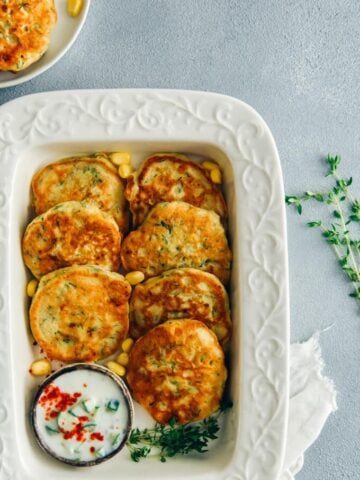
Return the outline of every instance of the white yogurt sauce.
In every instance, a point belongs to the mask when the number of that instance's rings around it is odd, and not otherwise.
[[[108,455],[116,449],[125,438],[130,420],[130,413],[127,401],[119,386],[111,377],[98,371],[83,369],[79,369],[66,372],[55,379],[45,387],[36,404],[36,430],[43,444],[58,456],[71,460],[84,461],[91,461]]]

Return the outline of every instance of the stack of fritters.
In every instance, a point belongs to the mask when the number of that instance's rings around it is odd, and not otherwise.
[[[121,240],[123,232],[128,228],[128,214],[125,204],[124,187],[115,167],[104,153],[89,157],[74,157],[61,160],[43,167],[33,178],[32,183],[34,209],[38,215],[27,227],[22,244],[24,262],[36,278],[41,278],[40,284],[32,302],[30,313],[30,324],[35,339],[51,360],[76,361],[101,359],[115,352],[128,333],[128,300],[131,288],[119,273]]]
[[[227,215],[226,205],[220,192],[211,180],[207,171],[184,156],[169,154],[159,154],[148,158],[134,175],[128,179],[125,195],[129,201],[134,224],[138,227],[124,239],[121,251],[122,264],[125,270],[141,270],[148,280],[134,288],[130,302],[130,332],[137,340],[131,352],[128,369],[128,381],[136,400],[159,422],[166,423],[173,417],[180,423],[198,421],[212,414],[219,406],[227,375],[222,347],[228,342],[231,334],[231,324],[228,297],[223,284],[227,283],[230,275],[231,255],[223,223]]]
[[[219,406],[227,376],[223,350],[231,336],[231,323],[228,297],[224,286],[230,278],[231,255],[224,226],[227,210],[222,194],[210,178],[209,172],[182,154],[158,154],[146,159],[138,171],[128,178],[125,191],[115,168],[104,153],[95,156],[64,159],[45,167],[33,177],[34,208],[38,215],[27,228],[23,240],[23,254],[25,263],[36,277],[41,279],[30,309],[30,324],[34,336],[49,358],[67,362],[98,360],[114,353],[127,334],[130,320],[130,334],[137,340],[129,356],[128,381],[136,400],[159,422],[165,423],[174,417],[181,423],[201,420],[214,412]],[[133,289],[129,309],[130,285],[118,272],[120,260],[125,271],[142,271],[148,280]],[[128,225],[128,215],[125,198],[129,201],[134,228],[120,244]]]
[[[224,220],[227,215],[227,209],[223,196],[211,179],[208,171],[184,155],[174,154],[156,154],[147,158],[133,175],[128,178],[125,195],[129,202],[134,226],[138,226],[142,223],[153,206],[161,202],[182,201],[201,208],[215,212]]]
[[[36,214],[41,214],[57,204],[70,200],[91,202],[98,206],[101,210],[110,213],[114,218],[121,232],[126,232],[128,225],[128,213],[124,193],[124,186],[114,166],[106,154],[101,153],[91,156],[66,158],[50,164],[39,170],[34,176],[32,182],[32,189],[34,197],[33,204]]]

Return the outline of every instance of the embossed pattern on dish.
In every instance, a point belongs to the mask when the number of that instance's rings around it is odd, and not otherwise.
[[[188,473],[197,472],[199,479],[275,480],[281,466],[286,436],[288,393],[288,284],[286,232],[281,171],[275,145],[266,124],[252,108],[235,99],[211,93],[151,90],[91,91],[55,92],[23,97],[0,108],[0,350],[0,373],[2,380],[0,387],[0,478],[31,480],[37,472],[25,469],[25,463],[18,458],[18,446],[29,440],[19,438],[24,418],[16,412],[23,399],[17,398],[16,375],[26,376],[28,365],[14,366],[22,346],[14,331],[15,299],[21,297],[21,285],[15,295],[12,289],[18,279],[13,262],[17,253],[20,235],[15,205],[20,194],[14,178],[20,178],[19,169],[24,168],[28,152],[45,147],[48,157],[54,144],[54,158],[84,150],[93,151],[109,146],[114,150],[128,148],[146,148],[153,151],[179,150],[196,154],[202,152],[218,161],[223,168],[226,198],[230,211],[230,233],[234,255],[232,290],[231,294],[234,320],[234,342],[232,350],[231,391],[235,403],[225,427],[225,442],[217,447],[227,452],[228,462],[222,462],[219,455],[189,462]],[[184,471],[181,461],[174,466],[143,462],[145,470],[122,459],[113,459],[113,471],[91,471],[88,478],[116,478],[120,462],[128,478],[139,478],[146,472],[148,478],[182,478]],[[55,479],[61,478],[61,466],[51,464]],[[33,464],[41,460],[35,458]]]

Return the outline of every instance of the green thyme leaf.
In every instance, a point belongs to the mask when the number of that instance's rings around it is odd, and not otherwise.
[[[329,170],[326,176],[334,175],[336,173],[337,169],[340,164],[341,160],[341,158],[342,157],[338,156],[333,157],[329,155],[328,156],[326,159],[326,163],[328,164],[329,168]]]
[[[358,300],[360,300],[360,288],[359,288],[355,290],[351,293],[350,292],[350,296],[356,298]]]
[[[131,431],[127,444],[130,451],[130,456],[133,461],[138,462],[142,459],[148,457],[155,448],[161,462],[166,462],[168,458],[178,455],[186,455],[192,452],[205,453],[208,449],[209,441],[214,440],[218,437],[218,433],[220,429],[218,422],[218,418],[226,409],[231,407],[229,401],[226,406],[224,404],[217,414],[207,418],[200,422],[182,425],[177,424],[175,418],[172,418],[167,425],[156,423],[153,428],[147,428],[140,431],[137,427]]]
[[[307,224],[310,228],[314,228],[319,227],[323,224],[322,223],[319,219],[319,221],[315,221],[309,222]]]
[[[354,289],[350,296],[360,301],[360,239],[355,234],[353,225],[359,226],[360,218],[360,201],[353,196],[350,187],[353,183],[353,177],[347,178],[341,178],[338,174],[338,169],[341,161],[341,157],[337,155],[333,156],[328,155],[325,161],[328,167],[327,176],[332,176],[335,182],[328,191],[319,192],[311,191],[305,191],[303,195],[287,195],[285,198],[286,204],[294,207],[297,213],[301,214],[303,210],[303,202],[314,200],[328,206],[333,217],[337,219],[336,223],[331,223],[327,222],[328,214],[325,219],[307,222],[308,228],[319,228],[322,236],[325,240],[333,249],[338,259],[339,264],[347,278],[351,281]]]

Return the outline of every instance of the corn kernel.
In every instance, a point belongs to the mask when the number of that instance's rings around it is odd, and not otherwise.
[[[133,339],[129,337],[130,338],[126,338],[122,343],[121,347],[124,353],[129,353],[134,343],[134,341]]]
[[[202,162],[201,166],[207,170],[211,170],[219,168],[219,166],[214,162],[209,161],[205,161],[203,162]]]
[[[142,282],[144,280],[145,276],[143,272],[139,271],[133,271],[126,274],[125,278],[131,285],[135,285]]]
[[[123,352],[119,354],[116,359],[116,362],[125,367],[128,365],[129,361],[129,357],[128,353],[124,352]]]
[[[123,165],[125,164],[130,165],[131,160],[131,156],[129,152],[114,152],[110,154],[110,158],[113,163],[118,166]]]
[[[123,377],[126,373],[126,370],[124,366],[114,361],[110,361],[106,363],[106,366],[113,372],[119,376]]]
[[[219,168],[217,168],[210,171],[210,176],[212,181],[217,184],[221,184],[222,180],[222,177],[221,172]]]
[[[30,367],[29,371],[32,375],[37,376],[43,376],[47,375],[51,373],[52,367],[50,361],[46,359],[40,359],[33,361]]]
[[[26,288],[26,292],[29,297],[33,297],[34,296],[38,286],[38,280],[34,279],[33,279],[29,281]]]
[[[223,340],[228,334],[228,329],[221,325],[214,325],[211,329],[215,334],[220,341],[224,341]]]
[[[67,10],[69,15],[75,17],[79,15],[82,9],[83,5],[83,0],[67,0]]]
[[[120,177],[124,179],[128,178],[128,177],[132,174],[133,170],[131,166],[127,164],[123,164],[119,166],[118,171]]]

